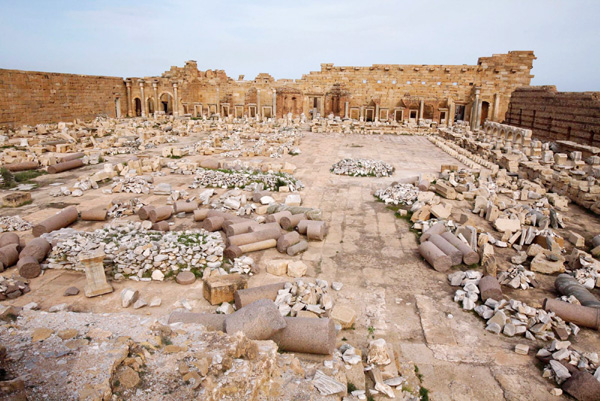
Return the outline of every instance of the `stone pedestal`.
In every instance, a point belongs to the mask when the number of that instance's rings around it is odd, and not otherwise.
[[[81,252],[79,255],[79,260],[85,271],[87,282],[84,292],[87,297],[93,297],[113,292],[112,286],[107,282],[103,264],[103,261],[105,254],[101,249],[87,252]]]

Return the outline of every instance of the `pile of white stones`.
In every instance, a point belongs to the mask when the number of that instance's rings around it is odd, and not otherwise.
[[[411,184],[405,184],[397,183],[384,189],[380,189],[375,192],[374,196],[382,201],[386,204],[399,205],[412,205],[417,199],[419,192],[418,188]]]
[[[394,171],[394,167],[380,160],[346,158],[336,163],[332,166],[330,171],[338,175],[361,176],[365,176],[384,177],[391,176]]]
[[[254,261],[251,257],[247,256],[241,256],[243,257],[233,259],[233,267],[228,271],[231,273],[236,273],[252,275],[255,267]]]
[[[112,205],[109,209],[107,213],[109,218],[118,218],[135,214],[145,205],[139,198],[132,198],[127,200],[119,200],[113,201]]]
[[[537,338],[543,341],[554,340],[556,336],[553,329],[560,330],[567,335],[577,335],[580,328],[572,323],[568,324],[552,312],[528,306],[526,303],[512,299],[508,301],[504,299],[500,300],[487,299],[485,304],[476,305],[480,294],[478,283],[482,276],[482,272],[469,270],[465,272],[459,271],[449,274],[448,279],[453,286],[462,286],[463,288],[456,291],[454,298],[454,302],[461,302],[464,310],[473,310],[481,317],[487,321],[486,330],[496,334],[502,333],[507,336],[523,335],[528,339],[533,341]]]
[[[507,271],[503,271],[499,273],[497,278],[499,283],[510,287],[515,289],[519,288],[525,290],[531,286],[535,286],[535,273],[526,269],[523,265],[511,265]]]
[[[543,377],[553,379],[560,384],[572,376],[566,367],[564,367],[560,361],[563,361],[571,365],[576,366],[579,370],[586,371],[591,374],[600,381],[600,358],[596,352],[581,352],[571,348],[571,341],[560,341],[554,340],[551,344],[541,349],[537,352],[536,356],[544,358],[551,357],[549,362],[544,369]]]
[[[99,187],[96,181],[93,180],[88,177],[84,177],[77,180],[71,189],[65,186],[61,186],[60,188],[56,188],[50,191],[49,195],[54,197],[63,196],[69,196],[78,197],[83,195],[83,192],[92,189],[96,189]]]
[[[256,210],[257,206],[253,203],[249,203],[245,192],[238,189],[234,189],[226,192],[217,198],[212,200],[211,207],[222,211],[235,211],[236,215],[243,216],[252,214]]]
[[[307,282],[301,279],[297,279],[293,282],[287,282],[283,290],[279,290],[275,303],[278,307],[281,315],[294,317],[298,315],[298,312],[305,310],[314,314],[320,317],[333,308],[333,300],[331,296],[328,292],[329,285],[326,280],[316,279],[315,283]]]
[[[83,232],[68,230],[63,233],[55,232],[52,236],[56,242],[46,262],[48,268],[82,270],[78,258],[79,252],[102,248],[106,255],[104,262],[112,266],[116,279],[126,277],[138,281],[162,280],[166,276],[174,275],[180,271],[193,271],[199,274],[205,268],[219,268],[222,264],[224,244],[221,236],[218,232],[210,233],[203,230],[173,231],[165,233],[143,229],[141,222],[127,222],[119,224],[107,224],[104,228],[89,232]]]
[[[114,181],[110,189],[103,190],[103,192],[108,193],[126,193],[145,194],[149,194],[151,189],[155,188],[152,183],[153,180],[151,176],[129,176],[127,177],[116,177],[112,180]]]
[[[18,215],[14,216],[0,216],[0,232],[23,231],[31,229],[32,224],[28,222],[23,219]]]
[[[574,276],[580,284],[589,289],[595,288],[600,282],[600,263],[593,259],[590,261],[583,257],[580,257],[578,262],[583,267],[578,269],[574,270]]]
[[[224,170],[215,170],[199,168],[195,171],[194,181],[189,188],[209,187],[228,188],[237,188],[246,189],[254,184],[264,184],[264,189],[274,191],[283,186],[287,186],[292,192],[303,188],[303,184],[291,175],[286,173],[270,173],[272,172],[263,173],[259,171],[245,170],[238,171]]]

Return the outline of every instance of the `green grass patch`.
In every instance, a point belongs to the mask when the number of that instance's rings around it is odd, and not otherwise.
[[[25,170],[27,171],[22,171],[14,173],[14,180],[19,183],[24,183],[43,175],[47,174],[48,173],[42,170]]]

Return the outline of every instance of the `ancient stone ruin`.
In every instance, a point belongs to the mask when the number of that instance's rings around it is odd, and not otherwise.
[[[256,400],[513,399],[546,400],[555,397],[600,400],[600,289],[600,166],[598,93],[560,93],[552,87],[531,87],[534,52],[512,51],[479,59],[475,65],[421,65],[377,64],[360,68],[326,64],[294,81],[260,73],[254,80],[232,79],[222,70],[199,71],[195,60],[154,77],[126,78],[0,70],[0,188],[3,204],[0,220],[0,389],[5,400],[207,399]]]

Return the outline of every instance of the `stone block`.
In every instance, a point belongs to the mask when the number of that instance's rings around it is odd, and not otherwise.
[[[204,298],[208,300],[211,305],[216,305],[225,302],[234,302],[234,294],[236,290],[247,288],[247,281],[246,277],[236,274],[230,274],[228,275],[216,276],[210,277],[204,280],[203,293]]]
[[[331,312],[330,317],[341,325],[343,329],[347,329],[351,328],[355,321],[356,317],[356,312],[351,308],[346,306],[340,305],[335,305]]]

